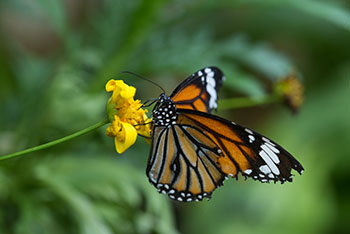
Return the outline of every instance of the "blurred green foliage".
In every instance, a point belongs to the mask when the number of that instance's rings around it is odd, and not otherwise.
[[[123,155],[116,155],[112,139],[106,137],[103,129],[62,145],[16,159],[0,162],[0,233],[199,233],[347,233],[349,229],[350,191],[348,182],[350,178],[350,151],[348,145],[350,141],[349,111],[350,93],[350,6],[348,1],[276,0],[196,1],[174,0],[97,1],[41,0],[1,0],[0,6],[0,155],[16,151],[53,140],[98,122],[104,118],[104,106],[108,97],[104,90],[104,83],[111,78],[124,80],[138,89],[137,96],[143,100],[157,96],[150,84],[119,72],[127,70],[144,75],[160,84],[169,92],[184,78],[198,69],[210,65],[219,66],[227,76],[221,97],[248,96],[257,100],[263,99],[272,88],[274,82],[293,71],[302,76],[306,91],[306,100],[298,115],[293,115],[282,105],[272,105],[237,110],[222,111],[218,114],[264,133],[284,146],[306,167],[303,176],[296,176],[291,184],[261,184],[253,181],[231,180],[215,192],[211,201],[191,204],[173,202],[161,195],[148,183],[145,173],[149,146],[141,139]]]

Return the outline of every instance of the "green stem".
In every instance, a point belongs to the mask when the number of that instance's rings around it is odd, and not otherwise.
[[[70,140],[80,136],[86,134],[103,126],[109,122],[108,120],[104,120],[84,129],[59,139],[37,146],[30,148],[14,153],[0,156],[0,161],[17,157],[34,152],[48,148],[56,145]],[[219,104],[221,110],[230,109],[236,109],[246,107],[251,107],[260,105],[280,102],[281,98],[277,95],[271,95],[265,97],[261,99],[254,99],[247,97],[235,98],[225,99],[220,101]]]
[[[58,144],[68,141],[77,137],[88,133],[103,126],[109,122],[108,120],[104,120],[100,122],[81,130],[72,134],[56,140],[40,145],[30,148],[21,151],[6,155],[0,156],[0,161],[13,158],[18,157],[22,155],[34,152],[51,147]]]
[[[267,104],[276,103],[281,101],[281,97],[277,95],[272,94],[272,95],[264,97],[264,98],[255,99],[248,97],[244,97],[234,98],[219,100],[219,104],[218,105],[220,108],[220,110],[233,109],[237,109],[241,108],[252,107]]]

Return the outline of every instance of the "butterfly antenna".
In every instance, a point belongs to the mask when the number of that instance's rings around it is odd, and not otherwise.
[[[164,94],[165,92],[165,90],[158,84],[142,76],[132,72],[128,71],[123,71],[120,73],[125,73],[133,75],[139,78],[149,82],[155,85],[160,88],[163,92]]]

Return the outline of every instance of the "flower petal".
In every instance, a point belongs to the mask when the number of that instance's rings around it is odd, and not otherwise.
[[[116,86],[116,81],[112,79],[113,80],[109,80],[105,86],[106,91],[109,92],[114,91],[114,90]]]
[[[115,137],[115,146],[118,153],[120,154],[122,153],[135,143],[137,136],[137,132],[135,128],[130,124],[129,123],[121,122],[122,126],[122,131],[124,132],[124,136],[123,139],[119,139],[118,137]]]
[[[113,92],[110,98],[107,103],[106,108],[107,114],[111,124],[106,130],[106,135],[111,137],[115,137],[115,146],[118,153],[122,153],[132,145],[135,143],[138,134],[148,137],[150,136],[150,125],[145,123],[149,123],[149,120],[146,114],[147,110],[142,109],[142,105],[140,100],[133,100],[136,92],[136,88],[127,85],[121,80],[111,80],[107,82],[106,87],[105,86],[107,92]]]
[[[132,86],[124,85],[124,86],[121,90],[120,95],[122,98],[127,99],[133,98],[136,92],[136,88]]]

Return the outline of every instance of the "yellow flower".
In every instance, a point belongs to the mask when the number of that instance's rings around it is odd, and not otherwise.
[[[122,80],[111,80],[107,82],[106,87],[106,92],[113,92],[113,93],[107,104],[106,108],[109,120],[111,121],[111,125],[106,129],[106,135],[115,138],[115,145],[117,153],[122,153],[135,143],[138,134],[146,137],[150,137],[150,124],[146,124],[152,121],[148,118],[146,114],[147,110],[143,110],[140,100],[134,100],[134,96],[137,90],[134,87],[126,85]]]

